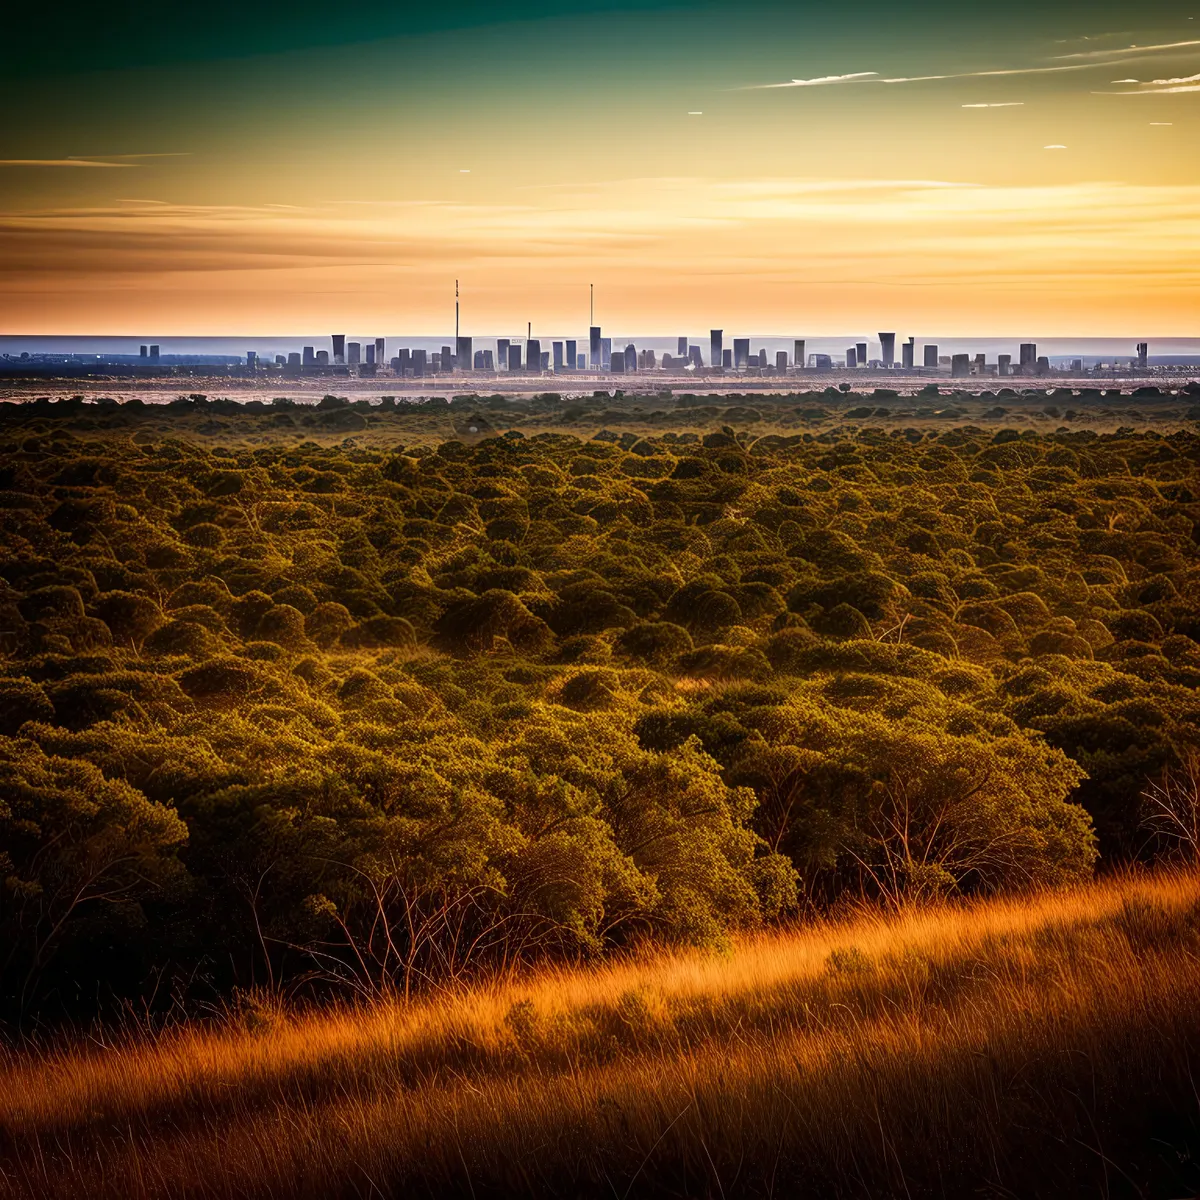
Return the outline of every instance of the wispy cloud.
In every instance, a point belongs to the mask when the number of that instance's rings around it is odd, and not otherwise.
[[[1128,62],[1135,58],[1146,57],[1168,51],[1200,47],[1200,39],[1179,42],[1080,52],[1057,56],[1051,65],[1008,68],[902,77],[886,77],[875,71],[862,71],[804,79],[794,79],[788,82],[754,85],[740,90],[756,90],[853,84],[901,84],[975,78],[990,78],[1046,74],[1089,70]],[[1133,79],[1113,82],[1138,82]]]
[[[1129,91],[1096,93],[1114,95],[1148,95],[1186,93],[1200,91],[1200,73],[1188,76],[1158,79],[1143,83],[1137,88]],[[1120,80],[1113,82],[1135,84],[1137,80]]]
[[[98,161],[93,159],[73,158],[63,158],[59,159],[0,159],[0,166],[23,167],[65,167],[88,168],[128,168],[137,164],[129,162]]]
[[[990,103],[974,103],[962,104],[961,107],[965,109],[975,109],[1002,108],[1024,106],[1025,102],[992,102]]]
[[[1168,43],[1145,45],[1132,45],[1128,47],[1076,52],[1069,54],[1054,56],[1059,59],[1089,59],[1102,58],[1109,59],[1125,56],[1146,54],[1200,46],[1200,39]]]
[[[776,88],[809,87],[865,81],[878,79],[878,73],[871,71],[825,76],[808,79],[794,79],[788,82],[762,85],[756,85],[754,89],[748,90],[762,90]]]
[[[66,156],[71,160],[133,160],[157,158],[182,157],[191,156],[191,152],[151,152],[147,153],[132,153],[80,155]]]

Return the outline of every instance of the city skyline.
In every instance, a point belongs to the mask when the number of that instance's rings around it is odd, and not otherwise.
[[[282,327],[405,328],[429,337],[454,327],[454,280],[460,279],[463,328],[502,329],[518,314],[537,328],[587,328],[589,284],[596,284],[596,320],[614,328],[654,328],[665,312],[682,325],[706,329],[715,309],[730,328],[863,329],[885,312],[952,337],[1046,329],[1063,336],[1186,336],[1199,321],[1200,178],[1195,163],[1200,56],[1198,22],[1177,3],[1142,5],[1135,21],[1118,5],[1026,4],[961,12],[929,0],[899,12],[874,1],[848,16],[830,6],[602,4],[547,3],[464,7],[443,18],[412,8],[353,5],[331,23],[251,4],[238,24],[197,32],[151,10],[87,51],[33,54],[0,85],[0,328],[9,333],[204,336],[235,327],[254,337]]]

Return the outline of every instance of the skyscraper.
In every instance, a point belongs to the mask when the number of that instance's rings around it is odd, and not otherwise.
[[[412,349],[410,359],[412,373],[414,377],[422,377],[426,374],[427,362],[427,352],[423,349]]]
[[[148,345],[144,344],[140,346],[140,357],[144,359],[148,358]]]
[[[509,358],[509,351],[510,343],[508,339],[498,339],[496,354],[498,369],[507,369]]]
[[[734,338],[733,361],[734,369],[741,370],[745,369],[749,366],[750,350],[750,338]]]
[[[906,369],[911,369],[914,367],[915,349],[915,338],[910,336],[902,346],[902,366]]]
[[[552,342],[553,365],[553,370],[557,373],[563,369],[563,358],[564,346],[563,342],[558,340]]]
[[[319,367],[330,365],[330,351],[322,349],[316,352],[315,365]]]
[[[794,344],[793,364],[797,369],[801,369],[806,366],[805,339],[795,339]]]
[[[637,367],[637,351],[635,345],[631,343],[626,345],[624,353],[624,362],[627,373],[632,373],[636,371]]]
[[[727,348],[722,350],[721,359],[721,365],[723,369],[732,369],[733,357],[732,351]]]
[[[507,347],[507,364],[509,372],[520,372],[522,364],[522,350],[519,344],[510,342]]]
[[[768,362],[767,351],[765,348],[761,348],[757,357],[757,364],[760,369],[766,369]]]
[[[526,348],[526,370],[530,373],[536,373],[540,371],[541,367],[541,348],[539,339],[527,339]]]
[[[625,353],[621,350],[616,350],[611,353],[609,369],[615,374],[622,374],[625,370]]]
[[[386,362],[386,343],[385,338],[380,337],[375,339],[375,361],[378,366],[382,367]]]
[[[253,372],[257,365],[257,353],[251,349],[246,355],[248,369]]]
[[[305,346],[303,349],[303,366],[308,367],[314,366],[316,361],[315,354],[315,348],[312,346]]]
[[[788,362],[787,352],[783,350],[776,352],[776,370],[778,374],[785,374],[787,370]]]
[[[361,361],[361,353],[362,347],[360,342],[350,342],[347,346],[347,361],[348,365],[359,365]]]
[[[149,358],[153,361],[158,361],[160,357],[160,348],[158,344],[151,344],[149,347]]]
[[[470,371],[473,367],[473,341],[472,337],[456,336],[456,366],[459,371]]]
[[[938,344],[926,344],[924,347],[924,355],[923,364],[926,369],[936,369],[938,366]]]
[[[865,367],[868,362],[868,343],[856,343],[855,349],[856,353],[857,363],[859,367]]]
[[[1011,355],[1007,354],[1001,354],[997,356],[998,371],[998,375],[1006,377],[1011,374]]]
[[[453,368],[452,348],[447,345],[441,346],[441,371],[447,373],[451,372]]]
[[[686,358],[688,353],[688,340],[686,336],[677,338],[677,352],[680,357]]]
[[[486,354],[487,352],[480,350],[473,353],[473,370],[478,371],[487,369]]]
[[[853,369],[858,365],[857,352],[857,346],[847,348],[845,358],[845,364],[848,369]]]
[[[895,336],[895,332],[880,332],[879,336],[881,344],[881,356],[884,368],[890,368],[894,366]]]
[[[951,373],[952,377],[957,378],[969,377],[971,370],[969,354],[962,354],[955,354],[952,356]]]
[[[572,371],[576,369],[577,363],[577,341],[573,339],[568,339],[565,344],[565,360],[564,364],[567,370]]]
[[[589,354],[588,367],[594,371],[600,371],[602,363],[601,327],[591,326],[589,330]]]
[[[1021,343],[1019,350],[1019,361],[1021,374],[1032,374],[1036,372],[1037,358],[1037,348],[1035,343]]]
[[[376,365],[377,361],[377,348],[376,343],[372,342],[365,345],[365,356],[366,364],[370,366]]]
[[[709,362],[712,367],[719,367],[722,365],[723,353],[723,330],[719,329],[714,329],[710,331],[710,357]]]
[[[1136,347],[1137,361],[1137,369],[1141,371],[1146,371],[1148,364],[1148,343],[1144,342],[1139,342]]]
[[[334,364],[344,364],[345,360],[345,343],[346,339],[344,334],[331,334],[333,351],[332,350]]]
[[[612,338],[601,338],[600,342],[601,362],[601,370],[608,370],[610,366]]]

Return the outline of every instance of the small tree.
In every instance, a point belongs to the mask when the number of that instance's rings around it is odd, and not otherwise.
[[[1200,863],[1200,751],[1192,749],[1183,755],[1178,765],[1165,767],[1157,781],[1152,779],[1142,793],[1143,815],[1142,824],[1162,849],[1164,856],[1183,860],[1190,864]]]

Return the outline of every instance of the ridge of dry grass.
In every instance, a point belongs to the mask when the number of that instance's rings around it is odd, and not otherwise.
[[[256,1026],[194,1027],[99,1046],[8,1053],[0,1063],[0,1188],[13,1195],[159,1196],[294,1196],[523,1193],[709,1195],[749,1194],[892,1195],[1184,1195],[1200,1117],[1191,1069],[1200,1045],[1200,877],[1179,874],[1116,879],[1064,892],[883,916],[874,914],[743,940],[729,957],[667,954],[584,969],[556,968],[416,1002],[279,1017]]]

